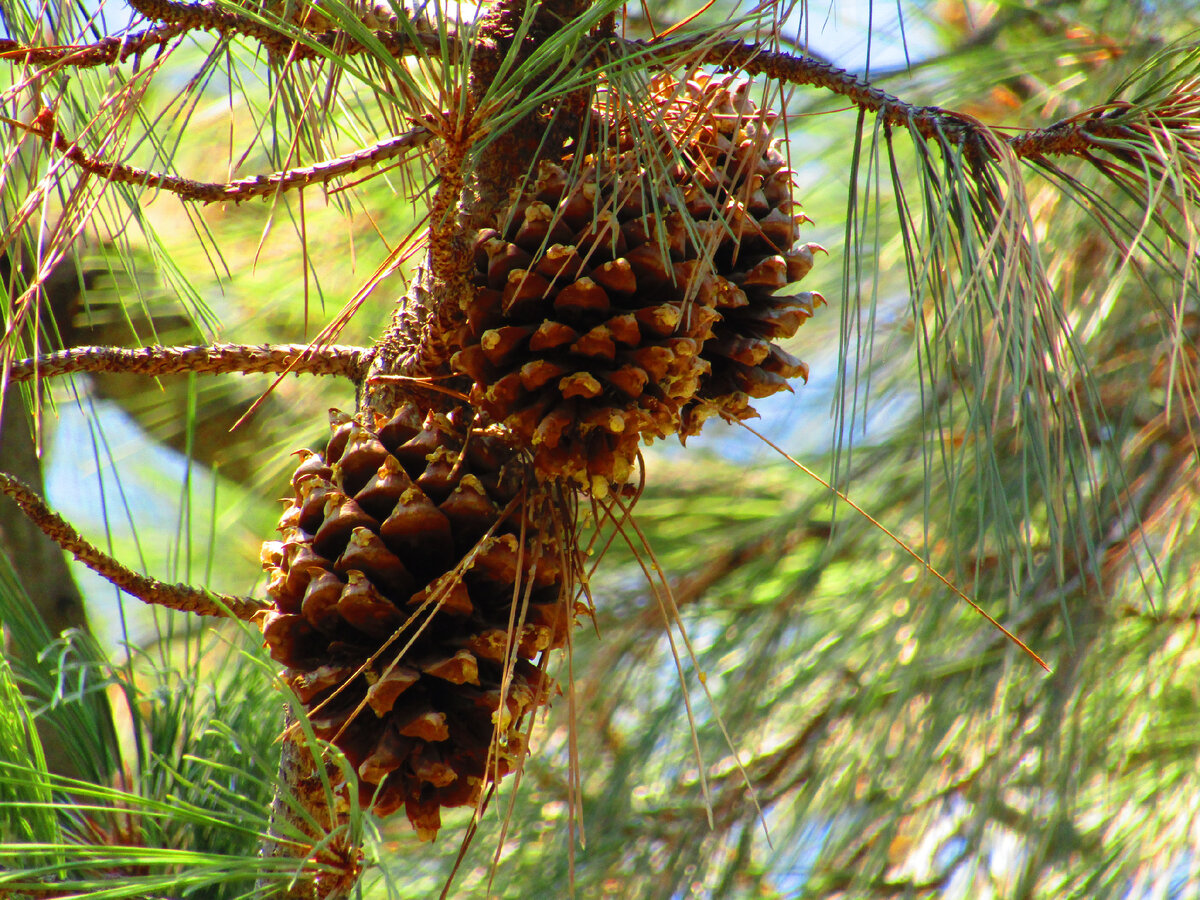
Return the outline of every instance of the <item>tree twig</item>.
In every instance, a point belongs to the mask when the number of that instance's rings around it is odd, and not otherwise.
[[[247,621],[266,607],[259,600],[217,593],[181,584],[171,584],[136,573],[90,543],[59,515],[55,513],[24,483],[6,473],[0,472],[0,491],[8,495],[35,524],[52,540],[89,568],[132,596],[145,602],[200,615],[232,617]]]
[[[227,182],[201,182],[172,174],[152,172],[135,166],[102,160],[90,155],[56,129],[53,110],[44,108],[30,124],[10,122],[39,136],[78,166],[111,182],[131,184],[169,191],[186,200],[208,203],[227,201],[239,202],[250,198],[272,196],[280,192],[327,182],[335,178],[401,155],[423,145],[433,137],[432,131],[422,127],[386,138],[374,144],[336,158],[267,175],[258,175]]]
[[[156,376],[183,373],[211,374],[234,373],[248,374],[267,373],[285,373],[341,376],[357,382],[362,379],[370,363],[371,348],[342,345],[332,345],[314,348],[304,344],[248,345],[218,343],[210,346],[155,346],[133,349],[106,347],[81,347],[14,361],[8,376],[14,382],[81,372],[105,372]]]

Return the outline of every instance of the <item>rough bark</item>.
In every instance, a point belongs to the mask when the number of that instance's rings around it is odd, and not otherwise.
[[[285,708],[284,736],[281,742],[280,778],[271,807],[269,834],[262,847],[263,858],[289,858],[297,861],[297,868],[314,853],[314,847],[326,839],[336,826],[338,818],[328,807],[324,788],[313,752],[307,747],[303,733],[296,726],[296,719],[290,708]],[[255,887],[261,895],[279,900],[334,900],[348,895],[360,873],[358,850],[343,838],[327,843],[315,861],[328,864],[331,869],[321,874],[311,870],[295,877],[288,883],[281,883],[278,878],[261,878]]]
[[[468,238],[475,228],[495,225],[498,213],[507,207],[512,190],[537,168],[538,158],[559,156],[566,137],[577,137],[588,102],[587,91],[578,91],[558,102],[553,110],[537,110],[505,131],[479,153],[471,155],[471,120],[456,123],[458,142],[448,140],[439,173],[440,183],[430,211],[430,252],[408,295],[403,299],[387,332],[380,340],[373,374],[444,378],[449,374],[448,359],[455,349],[449,342],[463,321],[463,298],[472,291],[473,255]],[[500,0],[492,3],[482,15],[471,57],[469,116],[478,110],[512,46],[527,4],[524,0]],[[544,0],[537,7],[532,25],[517,52],[517,66],[564,23],[580,16],[590,5],[590,0]],[[376,395],[374,385],[368,392],[368,404],[385,410],[391,395]],[[522,94],[529,97],[540,85],[528,84]]]

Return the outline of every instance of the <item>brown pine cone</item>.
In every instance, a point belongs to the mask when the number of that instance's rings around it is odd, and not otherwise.
[[[402,807],[422,839],[433,839],[440,825],[440,808],[476,804],[485,786],[519,765],[527,750],[521,725],[555,690],[543,670],[548,652],[561,646],[578,610],[567,593],[577,565],[543,529],[547,514],[534,496],[526,465],[510,447],[478,430],[469,432],[461,409],[448,417],[406,406],[389,419],[332,415],[334,430],[324,454],[303,451],[292,482],[296,494],[279,522],[282,539],[264,544],[263,557],[274,607],[260,621],[266,645],[307,711],[316,734],[338,746],[358,772],[362,800],[383,816]]]
[[[636,203],[630,198],[618,211],[593,214],[593,207],[613,204],[598,183],[601,171],[592,166],[568,191],[566,170],[544,162],[532,190],[520,201],[504,233],[489,229],[476,236],[477,290],[470,304],[463,346],[451,363],[473,379],[472,401],[530,445],[537,471],[546,477],[562,477],[603,493],[609,484],[628,479],[641,437],[661,437],[677,432],[681,406],[692,397],[709,364],[699,358],[699,349],[711,334],[714,297],[694,263],[670,248],[684,243],[681,219],[666,223],[662,235],[647,235]]]
[[[530,446],[539,475],[564,478],[599,492],[629,477],[640,439],[697,433],[704,417],[715,412],[741,418],[754,414],[748,401],[787,387],[786,378],[807,374],[806,366],[772,342],[793,335],[820,295],[777,293],[806,274],[816,245],[796,245],[798,222],[804,220],[791,198],[792,174],[768,133],[774,114],[760,113],[748,99],[747,83],[703,76],[681,85],[663,76],[651,86],[656,112],[635,128],[617,118],[608,130],[615,146],[600,144],[577,172],[543,161],[532,184],[515,198],[505,220],[479,232],[475,239],[476,291],[466,304],[467,322],[451,364],[473,380],[472,401]],[[669,182],[662,179],[662,159],[672,160]]]
[[[653,85],[668,105],[667,120],[686,124],[692,137],[684,149],[685,166],[677,165],[671,174],[697,227],[708,239],[706,246],[718,285],[716,308],[721,317],[712,325],[713,336],[701,349],[701,358],[710,364],[692,402],[684,409],[681,437],[698,433],[705,419],[714,414],[740,419],[757,416],[750,402],[790,388],[787,380],[798,377],[808,380],[808,365],[782,349],[776,341],[789,339],[824,299],[819,293],[798,291],[795,286],[810,271],[818,244],[799,242],[798,224],[808,221],[793,196],[794,176],[779,143],[771,138],[776,113],[758,109],[751,99],[752,83],[742,76],[697,74],[682,85],[663,75]]]

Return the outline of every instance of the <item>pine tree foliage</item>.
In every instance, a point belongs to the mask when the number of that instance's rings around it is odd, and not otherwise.
[[[133,518],[137,539],[118,538],[112,556],[129,564],[146,548],[152,574],[248,595],[299,448],[325,445],[327,407],[353,408],[372,364],[444,385],[460,322],[442,301],[474,263],[466,233],[539,173],[529,160],[556,139],[583,158],[593,87],[639,131],[630,151],[664,186],[685,158],[656,148],[652,78],[722,68],[751,77],[754,103],[783,113],[776,128],[811,225],[802,236],[828,248],[804,283],[830,300],[787,346],[808,361],[812,383],[762,402],[760,432],[833,486],[823,485],[735,423],[712,423],[686,447],[644,447],[643,491],[591,497],[587,592],[595,626],[576,630],[549,669],[562,691],[532,725],[530,758],[489,796],[485,812],[447,811],[435,845],[358,801],[318,822],[355,765],[334,752],[303,795],[278,767],[286,691],[254,628],[158,611],[125,633],[128,655],[93,648],[85,632],[48,633],[17,558],[0,572],[7,665],[0,670],[0,889],[21,897],[306,897],[319,896],[842,897],[1200,897],[1196,825],[1200,716],[1198,644],[1200,304],[1196,217],[1200,208],[1200,22],[1188,3],[904,3],[906,64],[880,69],[882,5],[867,3],[868,72],[858,80],[824,61],[825,23],[841,5],[571,3],[459,5],[141,0],[125,6],[4,2],[0,240],[5,415],[27,415],[42,436],[79,396],[105,401],[190,461],[175,535],[138,529],[138,497],[89,533],[101,545],[110,519]],[[1049,673],[963,601],[965,595],[1045,661]],[[424,383],[374,380],[371,390],[430,397]],[[51,745],[70,747],[76,775],[53,771]],[[211,477],[216,500],[200,499],[190,473]],[[140,352],[139,347],[199,344],[213,349]],[[315,737],[304,715],[291,732]]]

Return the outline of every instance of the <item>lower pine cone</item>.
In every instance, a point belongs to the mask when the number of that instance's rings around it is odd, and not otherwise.
[[[387,420],[369,412],[352,418],[331,410],[333,432],[324,454],[300,451],[301,462],[291,480],[295,493],[278,526],[282,539],[266,543],[262,552],[273,606],[260,621],[266,645],[306,710],[316,735],[334,744],[357,771],[362,801],[383,816],[404,808],[419,837],[432,840],[440,827],[440,808],[476,805],[486,787],[520,765],[528,749],[522,726],[557,690],[544,671],[548,653],[564,644],[567,630],[585,609],[573,600],[576,552],[548,532],[556,508],[530,475],[526,459],[494,436],[471,429],[468,411],[422,414],[407,404]]]

